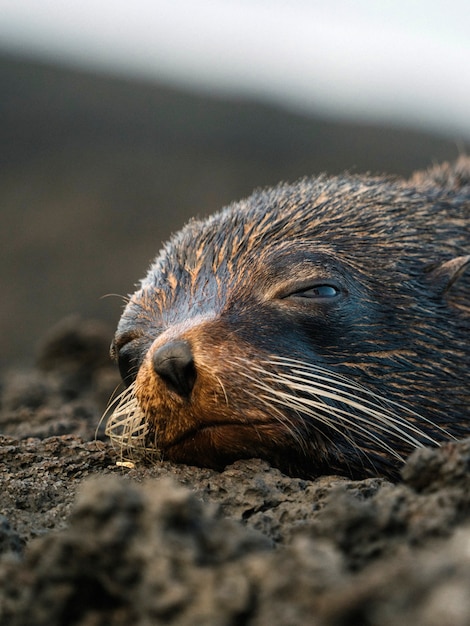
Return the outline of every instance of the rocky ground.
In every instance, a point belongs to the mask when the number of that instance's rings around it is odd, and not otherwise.
[[[333,475],[309,481],[288,477],[258,460],[236,463],[222,472],[168,464],[128,467],[105,439],[99,422],[104,404],[119,380],[106,355],[111,333],[97,323],[69,318],[45,336],[34,371],[5,371],[1,384],[0,437],[0,619],[1,625],[78,625],[83,626],[171,624],[185,626],[240,625],[399,626],[457,626],[470,624],[470,441],[417,451],[404,468],[400,485],[379,478],[353,482]]]

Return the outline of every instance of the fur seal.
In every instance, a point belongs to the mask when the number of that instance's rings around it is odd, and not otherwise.
[[[470,282],[464,271],[470,263],[470,158],[463,158],[416,174],[410,180],[352,175],[318,177],[255,192],[250,198],[233,204],[205,220],[192,220],[165,245],[125,307],[111,349],[127,388],[115,401],[106,432],[123,450],[183,463],[220,469],[240,458],[262,457],[288,474],[309,477],[332,472],[355,478],[380,475],[396,479],[404,459],[414,448],[470,435],[468,378],[469,372]]]

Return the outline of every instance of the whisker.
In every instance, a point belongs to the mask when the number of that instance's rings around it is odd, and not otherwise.
[[[144,413],[139,404],[135,395],[135,383],[133,383],[112,401],[106,411],[102,419],[112,410],[110,415],[106,424],[105,433],[110,439],[112,443],[119,451],[123,459],[125,454],[132,454],[134,451],[139,456],[146,456],[158,453],[158,449],[155,441],[155,449],[149,446],[149,439],[150,429]]]
[[[116,403],[118,401],[118,397],[116,396],[117,390],[121,387],[122,383],[118,383],[115,387],[111,395],[107,405],[99,421],[95,430],[95,434],[94,439],[97,440],[99,430],[104,420],[108,415],[112,408]],[[119,398],[120,396],[123,394],[119,394]]]
[[[360,391],[374,398],[378,398],[381,402],[373,402],[362,398],[360,403],[353,402],[346,400],[347,397],[352,398],[357,398],[357,396],[344,391],[344,402],[361,410],[368,411],[377,419],[388,423],[396,432],[400,432],[414,445],[423,446],[422,442],[417,442],[412,436],[407,434],[405,430],[413,432],[433,445],[439,446],[439,442],[420,429],[412,422],[407,421],[400,417],[393,411],[385,406],[388,400],[374,393],[360,385],[355,387]],[[412,411],[407,411],[412,414],[420,420],[428,422],[432,424],[432,422]],[[355,385],[349,381],[342,385],[353,390]],[[326,384],[325,389],[332,389],[334,394],[338,391],[337,387],[331,387]],[[299,390],[309,394],[310,386],[306,386],[302,390],[299,386]],[[308,376],[313,379],[317,377],[314,373],[310,371]],[[407,407],[402,407],[398,403],[390,402],[406,411]],[[328,369],[318,368],[323,372],[328,373]],[[439,429],[449,437],[451,436],[443,429]],[[318,379],[324,380],[328,380],[328,378],[322,376]],[[293,380],[299,380],[303,382],[304,378],[298,379],[292,377]],[[394,424],[387,420],[386,416],[392,420]],[[286,378],[290,378],[289,374],[279,376],[286,376]],[[338,376],[342,378],[341,375],[333,375],[332,377]],[[340,401],[342,401],[343,395],[341,395]],[[402,424],[400,428],[397,424]],[[311,370],[312,366],[308,368]]]
[[[215,376],[215,378],[217,381],[219,385],[222,390],[225,400],[226,406],[229,407],[229,402],[227,393],[225,388],[220,378],[221,377]]]
[[[338,427],[337,423],[330,418],[331,413],[340,418],[343,424],[348,424],[350,432],[365,433],[370,439],[374,439],[379,443],[381,447],[387,447],[388,451],[396,456],[399,455],[372,432],[368,429],[358,425],[356,421],[358,419],[366,424],[372,424],[368,420],[350,413],[341,408],[328,405],[320,398],[313,400],[297,396],[293,396],[286,392],[282,392],[275,390],[268,386],[258,385],[261,388],[270,390],[270,399],[282,402],[287,407],[294,406],[305,412],[342,436],[353,446],[357,448],[357,443]],[[327,414],[325,415],[319,415],[311,410],[313,408],[319,410]],[[387,431],[383,426],[382,430]],[[353,418],[353,420],[349,419],[344,418]]]
[[[423,447],[423,441],[437,446],[439,443],[415,424],[398,415],[394,409],[400,405],[380,396],[340,374],[334,373],[323,367],[314,365],[290,358],[274,356],[262,363],[271,369],[249,363],[249,373],[245,375],[263,392],[262,399],[267,406],[274,402],[289,409],[312,418],[338,434],[353,447],[358,449],[359,445],[352,435],[358,435],[372,442],[389,455],[403,462],[403,457],[379,435],[395,437],[413,447]],[[420,419],[418,414],[403,407],[413,417]],[[327,400],[343,406],[330,405]],[[283,415],[283,419],[288,420],[287,415]]]
[[[433,445],[437,445],[437,443],[433,438],[422,431],[410,422],[406,422],[389,411],[385,410],[380,406],[378,411],[375,406],[371,401],[361,402],[357,401],[355,396],[349,393],[337,393],[335,388],[323,384],[317,385],[313,388],[304,384],[298,384],[299,378],[287,375],[277,377],[278,382],[290,381],[290,388],[302,392],[321,396],[325,398],[343,403],[376,419],[373,425],[380,429],[381,425],[384,431],[390,433],[394,432],[401,436],[402,440],[406,441],[415,446],[422,446],[423,444],[410,433],[414,433],[426,439]],[[365,420],[360,414],[355,417],[361,421],[371,424],[370,420]]]
[[[268,407],[270,414],[273,409],[273,400],[290,409],[295,411],[299,418],[300,423],[304,425],[305,421],[302,417],[302,413],[305,414],[305,407],[302,403],[302,398],[290,395],[285,392],[285,400],[281,402],[279,399],[280,392],[267,384],[262,383],[257,376],[256,386],[267,393],[267,395],[262,395],[250,393],[255,399],[260,400]],[[335,431],[352,446],[357,448],[357,443],[346,433],[339,428],[335,421],[328,419],[330,411],[329,406],[320,400],[317,407],[326,413],[326,415],[321,415],[315,414],[309,409],[310,416],[318,419],[331,430]],[[278,420],[285,427],[287,421],[289,425],[288,429],[292,436],[299,444],[305,454],[311,449],[311,445],[306,445],[305,437],[301,434],[298,425],[293,422],[286,413],[283,413],[278,410],[279,415]],[[330,436],[322,431],[322,437],[330,442],[330,444],[339,451],[339,447]],[[253,376],[241,371],[240,374],[253,381]],[[263,370],[268,377],[274,375],[269,370]],[[262,368],[251,368],[263,372]],[[363,431],[369,433],[364,428]]]
[[[290,367],[290,364],[301,368],[301,372],[296,372],[302,375],[306,375],[307,377],[316,378],[320,375],[316,372],[320,372],[328,379],[333,379],[346,388],[357,389],[363,393],[374,398],[379,406],[387,407],[392,406],[403,412],[411,415],[419,422],[426,422],[442,433],[446,437],[452,439],[457,439],[452,435],[448,431],[429,419],[410,408],[396,401],[379,395],[357,382],[352,382],[349,378],[345,376],[318,365],[287,357],[281,357],[274,354],[269,361],[265,361],[266,364],[278,364]],[[433,445],[440,445],[437,441]]]
[[[305,438],[300,431],[300,429],[294,424],[292,420],[269,402],[269,398],[258,395],[246,389],[246,393],[257,400],[261,400],[268,410],[268,414],[274,418],[279,423],[283,425],[283,427],[287,429],[293,439],[297,442],[299,446],[306,455],[308,448]]]
[[[103,294],[99,299],[103,299],[111,297],[116,297],[120,299],[126,304],[128,304],[131,298],[131,297],[116,293],[109,293],[107,294]]]
[[[306,414],[328,427],[339,434],[355,448],[359,447],[357,442],[353,439],[336,424],[329,419],[325,419],[325,415],[316,413],[312,409],[316,409],[327,413],[327,416],[332,413],[339,418],[341,424],[345,425],[349,432],[359,434],[366,435],[369,440],[374,440],[380,447],[399,460],[403,462],[404,458],[369,429],[356,423],[354,420],[357,416],[339,408],[335,407],[331,407],[319,401],[315,402],[302,398],[295,398],[295,402],[287,393],[284,397],[274,394],[269,398],[289,408],[292,406],[299,408]],[[372,424],[364,420],[360,420],[368,424]]]

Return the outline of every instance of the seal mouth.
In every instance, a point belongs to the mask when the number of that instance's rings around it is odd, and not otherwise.
[[[238,442],[240,430],[245,429],[252,432],[259,441],[261,437],[257,427],[274,429],[276,422],[268,420],[262,420],[246,422],[238,422],[231,420],[225,420],[221,421],[215,421],[208,424],[204,424],[187,430],[179,435],[168,444],[159,446],[159,449],[163,452],[168,451],[180,446],[184,446],[193,442],[195,446],[198,442],[197,439],[204,438],[208,436],[215,439],[217,435],[226,434],[233,430]]]
[[[250,458],[263,458],[268,459],[273,456],[273,447],[278,448],[281,444],[282,437],[275,432],[282,434],[282,428],[279,432],[279,425],[272,421],[264,421],[260,420],[252,423],[243,423],[225,420],[202,425],[186,430],[171,441],[163,445],[158,445],[158,433],[156,441],[162,460],[203,467],[210,467],[217,470],[222,470],[227,466],[238,460]],[[272,443],[279,439],[277,443]]]
[[[135,395],[133,384],[114,399],[103,416],[108,416],[105,433],[123,458],[166,459],[185,463],[196,464],[206,463],[221,466],[227,464],[226,459],[234,460],[254,456],[260,456],[260,450],[271,448],[276,441],[280,443],[283,430],[279,421],[275,419],[253,419],[241,421],[230,419],[220,419],[208,422],[202,422],[178,432],[172,437],[167,436],[172,432],[159,431],[158,424],[143,411]]]

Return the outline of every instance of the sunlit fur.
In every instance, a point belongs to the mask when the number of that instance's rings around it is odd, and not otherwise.
[[[412,449],[470,435],[468,377],[470,366],[470,285],[466,271],[470,261],[470,159],[462,157],[456,164],[439,166],[408,181],[356,176],[321,177],[258,192],[205,220],[190,222],[166,244],[126,306],[111,349],[129,386],[111,405],[106,431],[123,456],[157,458],[220,469],[237,459],[260,456],[288,473],[309,477],[324,473],[339,473],[354,477],[381,475],[396,478],[405,459]],[[189,344],[197,372],[189,397],[174,392],[154,369],[153,357],[160,348],[176,340]],[[329,301],[295,297],[313,283],[322,282],[338,285],[340,296]]]

